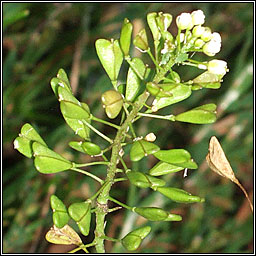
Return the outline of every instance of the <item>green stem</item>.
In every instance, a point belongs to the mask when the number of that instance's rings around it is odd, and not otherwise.
[[[120,239],[117,239],[106,236],[102,236],[101,238],[109,241],[116,242],[120,242]]]
[[[156,60],[152,54],[150,50],[150,47],[147,51],[148,54],[153,62],[157,69],[158,70],[159,70],[159,66],[157,62],[156,61]]]
[[[95,248],[98,253],[105,253],[104,244],[104,239],[101,238],[104,236],[105,220],[105,216],[107,213],[106,208],[107,210],[107,205],[109,193],[112,185],[113,185],[119,159],[119,153],[121,149],[121,143],[123,138],[127,132],[127,129],[129,125],[134,119],[137,115],[138,111],[143,107],[143,105],[149,97],[149,93],[145,92],[141,95],[140,95],[134,104],[133,108],[120,128],[117,132],[116,136],[113,143],[112,152],[106,180],[110,183],[104,188],[100,194],[97,199],[97,205],[95,213],[96,217],[95,240],[96,244]]]
[[[108,196],[108,199],[113,202],[129,210],[132,210],[133,207],[131,207],[115,199],[110,196]]]
[[[176,116],[172,115],[168,115],[166,116],[158,115],[143,113],[138,113],[138,116],[148,117],[153,118],[162,119],[164,120],[175,121],[174,117]]]
[[[91,119],[98,122],[105,124],[117,129],[117,130],[120,129],[120,126],[114,124],[104,120],[98,118],[94,116],[91,116]]]
[[[99,161],[97,162],[93,162],[81,164],[72,163],[74,164],[74,167],[85,167],[95,165],[107,165],[110,163],[106,161]]]
[[[105,182],[101,187],[93,196],[88,199],[89,200],[93,201],[101,192],[105,187],[107,184],[108,186],[108,182]]]
[[[107,141],[112,144],[113,142],[113,140],[112,140],[105,135],[99,131],[86,121],[84,120],[83,119],[83,123],[96,133],[100,136]]]
[[[115,184],[116,182],[125,181],[128,179],[126,178],[116,178],[118,179],[114,179]]]
[[[88,176],[89,176],[97,181],[102,185],[104,182],[103,180],[92,174],[84,170],[79,169],[74,167],[72,167],[71,170],[82,173]]]

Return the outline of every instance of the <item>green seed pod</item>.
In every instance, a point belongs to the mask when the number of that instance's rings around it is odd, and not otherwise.
[[[48,148],[37,142],[32,143],[32,147],[34,154],[35,158],[34,160],[34,164],[37,170],[42,173],[47,174],[55,173],[70,169],[72,167],[72,163],[53,151]]]
[[[151,221],[163,221],[168,217],[168,213],[165,211],[159,208],[155,207],[135,207],[133,210],[133,211],[147,219]]]
[[[75,220],[82,234],[86,236],[88,235],[90,230],[91,214],[91,203],[89,202],[83,202],[79,203],[75,203],[69,206],[68,211],[69,214],[72,219]]]
[[[111,80],[112,81],[116,81],[123,61],[123,53],[120,47],[118,40],[111,40],[111,41],[104,39],[98,39],[95,44],[96,48],[97,54],[106,72]]]
[[[134,46],[137,48],[141,51],[147,51],[149,48],[146,32],[145,28],[144,30],[143,28],[136,36],[133,42]]]
[[[161,34],[158,27],[156,20],[157,14],[158,13],[154,12],[152,13],[148,13],[147,16],[147,21],[153,36],[154,41],[156,41],[160,40],[161,36]]]
[[[157,96],[160,91],[160,87],[156,84],[151,82],[148,82],[146,85],[146,87],[148,91],[148,93],[149,91],[151,95],[156,96]]]
[[[125,18],[123,24],[121,31],[120,38],[120,46],[124,54],[124,56],[128,56],[129,54],[130,45],[132,32],[133,28],[133,26],[129,21],[127,18]]]
[[[101,152],[101,148],[97,145],[91,142],[83,142],[82,145],[82,147],[87,154],[92,155],[99,155]]]
[[[56,97],[58,97],[58,88],[61,87],[65,88],[65,89],[71,93],[72,93],[71,90],[71,89],[66,83],[66,82],[56,77],[55,77],[51,79],[50,83],[53,91]]]
[[[122,108],[123,103],[123,99],[121,94],[117,91],[113,90],[108,90],[102,94],[101,101],[102,99],[103,106],[108,117],[112,119],[116,118],[117,116],[120,112]]]
[[[162,194],[174,201],[180,203],[190,203],[199,202],[203,202],[205,201],[204,198],[201,198],[198,196],[191,195],[191,194],[181,189],[169,187],[158,187],[157,190],[158,191]]]
[[[198,124],[207,124],[212,123],[216,121],[216,105],[214,104],[206,104],[190,110],[175,116],[175,120],[178,121],[191,123]]]
[[[51,207],[53,211],[53,221],[54,225],[58,228],[61,228],[65,226],[68,222],[70,218],[69,217],[68,212],[67,214],[67,209],[63,202],[56,196],[55,195],[51,195],[50,201]]]
[[[144,156],[146,156],[150,154],[154,154],[156,152],[160,150],[160,148],[156,145],[154,143],[143,140],[139,140],[134,142],[130,151],[130,157],[132,161],[137,161],[141,160]]]
[[[85,153],[86,153],[82,147],[82,143],[84,143],[82,141],[78,142],[79,141],[71,141],[70,143],[69,141],[69,146],[74,149],[80,152]]]
[[[121,240],[122,244],[127,250],[132,251],[137,249],[140,245],[143,239],[150,233],[151,229],[151,227],[149,226],[144,226],[146,227],[139,228],[134,230],[129,233],[123,238]]]
[[[134,171],[128,171],[126,174],[128,178],[132,184],[141,188],[146,188],[150,187],[153,188],[161,186],[165,186],[166,182],[165,181],[154,177],[140,172]]]
[[[178,166],[161,161],[160,160],[151,170],[150,168],[149,174],[153,176],[158,176],[163,175],[180,171],[184,169],[183,167]]]

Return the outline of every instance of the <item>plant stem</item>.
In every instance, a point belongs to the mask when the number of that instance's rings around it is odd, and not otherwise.
[[[138,113],[138,116],[141,116],[154,118],[167,120],[171,121],[175,121],[174,119],[174,115],[168,115],[166,116],[158,115],[143,113]]]
[[[82,170],[74,167],[72,168],[71,169],[71,170],[75,170],[74,171],[82,173],[88,176],[89,176],[94,179],[100,183],[101,183],[101,186],[104,182],[104,181],[96,176],[84,170]]]
[[[137,115],[138,111],[143,107],[143,105],[149,97],[149,93],[145,92],[137,99],[134,105],[133,109],[127,117],[125,121],[117,132],[116,136],[114,140],[113,145],[111,157],[108,169],[108,173],[105,181],[110,183],[104,188],[100,194],[97,199],[97,204],[95,213],[96,215],[96,220],[95,237],[94,241],[97,242],[95,248],[98,253],[105,253],[104,244],[104,239],[102,238],[105,235],[104,230],[105,215],[107,214],[108,210],[107,204],[110,190],[112,185],[113,185],[119,159],[119,153],[121,149],[121,142],[126,133],[127,128]]]
[[[95,165],[100,165],[100,164],[104,165],[108,165],[110,163],[106,161],[99,161],[97,162],[89,162],[91,163],[78,164],[74,163],[75,166],[73,167],[85,167]]]
[[[121,127],[119,126],[104,120],[98,118],[94,116],[92,116],[91,119],[98,122],[108,125],[114,128],[118,129]]]
[[[109,199],[110,200],[115,203],[129,210],[132,210],[133,207],[131,207],[115,199],[110,196],[108,197]]]

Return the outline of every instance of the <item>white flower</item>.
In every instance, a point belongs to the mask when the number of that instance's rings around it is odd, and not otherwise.
[[[190,13],[183,13],[177,17],[176,20],[177,27],[182,30],[187,29],[191,29],[193,26],[192,18]]]
[[[227,63],[226,61],[214,59],[214,60],[209,61],[208,64],[208,71],[213,74],[220,75],[225,75],[228,70],[227,67]]]
[[[213,56],[220,51],[221,47],[221,43],[219,42],[218,42],[212,40],[208,42],[203,46],[203,53],[204,53],[209,56]]]
[[[201,34],[201,39],[205,41],[205,42],[210,41],[212,36],[211,29],[209,27],[205,27],[205,29],[202,35]]]
[[[198,11],[193,11],[191,14],[193,25],[200,25],[204,24],[205,20],[205,16],[202,10],[196,10]]]
[[[211,40],[221,43],[221,37],[219,33],[217,32],[215,32],[211,34]]]
[[[197,26],[195,26],[192,31],[193,36],[195,37],[199,37],[204,33],[205,29],[205,28],[199,25]]]

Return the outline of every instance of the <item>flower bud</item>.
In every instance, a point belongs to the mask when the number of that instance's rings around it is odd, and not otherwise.
[[[212,35],[211,30],[209,27],[205,27],[205,30],[201,36],[201,39],[206,42],[210,41]]]
[[[193,11],[191,14],[193,25],[200,25],[204,24],[205,20],[205,16],[202,10],[195,10],[197,11]]]
[[[214,59],[214,60],[209,61],[208,64],[208,71],[213,74],[221,75],[225,75],[228,70],[227,67],[227,63],[226,61]]]
[[[206,55],[211,56],[213,56],[220,51],[221,47],[221,43],[219,42],[217,42],[212,40],[208,42],[203,46],[203,51]]]
[[[183,13],[177,17],[176,20],[177,27],[182,30],[187,29],[191,29],[193,26],[192,18],[190,13]]]
[[[199,48],[203,48],[201,47],[206,43],[201,39],[197,39],[194,44],[195,47],[201,49]]]
[[[211,37],[211,41],[213,41],[221,43],[221,37],[219,33],[217,32],[213,32],[215,33],[212,33]]]
[[[205,29],[205,28],[199,25],[197,26],[195,26],[192,31],[193,36],[195,37],[199,37],[204,33]]]

